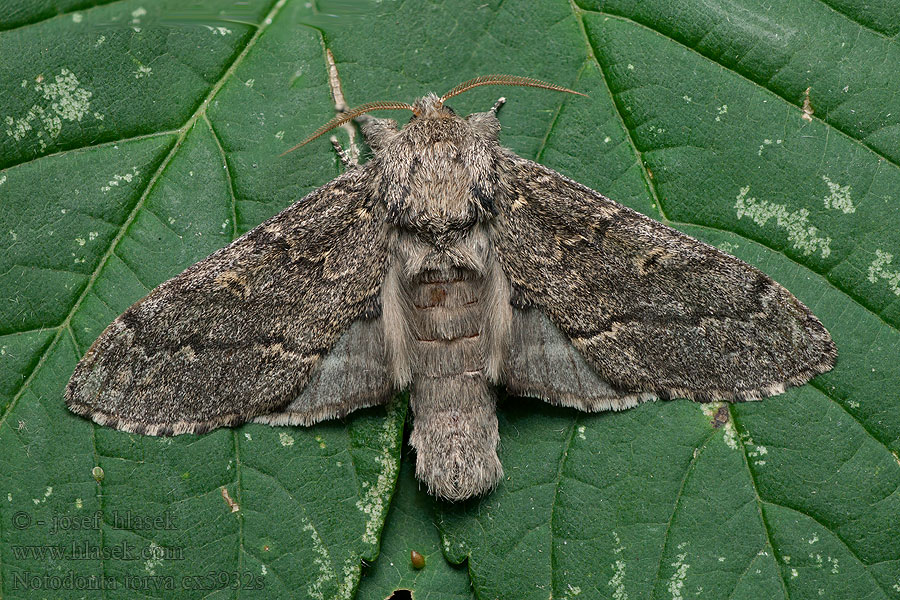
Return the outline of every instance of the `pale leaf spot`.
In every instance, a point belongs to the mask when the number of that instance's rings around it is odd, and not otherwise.
[[[741,219],[746,216],[759,226],[765,226],[769,221],[774,219],[777,227],[785,231],[791,244],[805,255],[809,255],[817,251],[821,253],[822,258],[827,258],[831,253],[830,245],[831,239],[827,237],[820,237],[818,229],[809,223],[809,210],[801,209],[797,211],[789,211],[786,206],[747,196],[751,187],[744,186],[736,198],[735,208],[737,212],[737,218]]]
[[[850,185],[840,186],[839,184],[832,182],[828,176],[824,175],[821,177],[829,189],[829,195],[824,198],[824,204],[826,209],[839,210],[846,214],[854,213],[856,209],[850,196]]]
[[[126,184],[131,183],[134,179],[140,173],[137,167],[132,167],[132,171],[129,173],[127,172],[123,174],[114,174],[112,178],[104,185],[100,187],[101,191],[106,192],[110,191],[113,187],[117,187],[124,182]]]
[[[211,31],[215,35],[219,35],[223,36],[231,34],[232,32],[231,30],[225,27],[219,26],[215,26],[204,25],[207,29]]]
[[[670,564],[674,569],[673,573],[669,580],[667,588],[673,600],[683,600],[683,591],[685,578],[690,565],[686,562],[687,554],[685,551],[676,555],[676,561]],[[678,550],[683,550],[687,547],[687,542],[682,542],[677,546]]]
[[[337,577],[330,555],[321,538],[315,528],[306,517],[300,517],[305,523],[301,530],[311,533],[313,550],[316,555],[312,562],[318,570],[318,574],[315,580],[311,581],[307,584],[307,593],[318,600],[325,600],[325,586]]]
[[[92,92],[82,87],[74,74],[66,68],[62,68],[59,74],[55,76],[53,82],[45,82],[43,74],[35,77],[34,91],[40,95],[23,114],[4,116],[3,120],[6,125],[6,134],[19,142],[29,135],[35,135],[41,150],[46,149],[50,140],[57,138],[60,134],[64,121],[81,121],[85,114],[90,114],[90,101]]]
[[[717,115],[715,119],[717,122],[721,121],[721,117],[727,113],[728,109],[727,103],[722,105],[718,107],[717,108]]]
[[[900,270],[893,270],[888,268],[892,263],[894,256],[880,249],[876,249],[876,257],[868,268],[868,272],[867,279],[872,283],[877,283],[881,280],[885,280],[892,291],[895,295],[900,296]]]
[[[357,501],[356,506],[366,517],[366,524],[365,531],[362,537],[363,542],[374,546],[378,542],[377,534],[387,507],[388,493],[396,479],[399,463],[394,451],[399,430],[396,417],[397,408],[395,406],[385,421],[380,437],[382,444],[381,453],[374,459],[381,467],[375,482],[363,481],[364,495]]]
[[[150,576],[155,575],[155,568],[162,564],[165,553],[163,548],[155,542],[151,542],[141,553],[142,555],[149,555],[149,557],[144,564],[144,569]]]
[[[738,244],[726,241],[724,241],[715,245],[722,251],[730,254],[734,254],[736,250],[740,248]]]
[[[622,544],[618,533],[614,531],[613,534],[615,545],[613,552],[617,557],[611,566],[613,567],[614,573],[612,577],[608,582],[608,586],[614,590],[612,596],[614,600],[628,600],[628,595],[625,586],[626,568],[626,564],[621,555],[625,548]]]

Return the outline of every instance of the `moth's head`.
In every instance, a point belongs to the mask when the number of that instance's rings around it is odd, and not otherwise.
[[[430,93],[425,96],[417,100],[412,104],[411,109],[416,118],[435,119],[451,119],[456,117],[456,113],[448,106],[444,106],[444,99],[439,97],[432,93]]]
[[[428,120],[433,119],[462,120],[451,108],[445,105],[446,100],[476,87],[487,85],[503,85],[535,87],[585,96],[585,94],[554,84],[531,78],[507,75],[489,75],[475,78],[458,85],[439,98],[434,94],[429,94],[415,101],[412,105],[399,102],[375,102],[364,104],[339,115],[324,125],[304,141],[282,154],[290,152],[308,143],[327,132],[365,113],[378,110],[411,110],[415,120],[421,119]],[[475,113],[468,118],[480,115],[493,115],[500,103],[487,113]]]

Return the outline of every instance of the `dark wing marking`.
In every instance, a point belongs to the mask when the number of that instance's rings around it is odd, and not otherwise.
[[[97,339],[77,367],[65,391],[68,408],[99,423],[134,432],[157,435],[203,432],[217,427],[234,425],[282,408],[300,395],[314,368],[352,323],[375,307],[386,267],[386,248],[383,207],[367,198],[362,170],[354,170],[344,174],[160,286],[119,316]],[[309,415],[309,422],[341,411],[334,409]],[[382,397],[377,389],[378,397],[359,402],[373,404]]]
[[[766,275],[738,259],[620,205],[546,167],[510,154],[501,164],[507,192],[499,200],[495,229],[496,252],[520,306],[534,306],[545,312],[604,381],[624,395],[650,392],[663,397],[681,396],[700,400],[748,400],[779,393],[790,385],[798,385],[833,367],[837,351],[826,329],[800,301]]]

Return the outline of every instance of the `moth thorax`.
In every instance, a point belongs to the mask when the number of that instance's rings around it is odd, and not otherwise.
[[[409,187],[402,196],[396,208],[394,223],[440,245],[445,245],[439,240],[454,240],[477,224],[493,216],[492,188],[483,182],[476,181],[469,170],[460,162],[449,162],[442,165],[423,165],[411,178]]]

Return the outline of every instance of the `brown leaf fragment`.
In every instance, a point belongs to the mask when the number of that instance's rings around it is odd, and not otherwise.
[[[241,506],[231,498],[229,493],[226,487],[222,485],[221,492],[222,496],[229,508],[231,513],[239,512]]]
[[[813,121],[812,116],[814,112],[810,99],[810,95],[811,87],[808,87],[804,93],[804,98],[802,108],[802,113],[801,118],[809,122]]]
[[[713,427],[717,429],[722,427],[729,422],[730,415],[729,410],[727,405],[723,404],[718,409],[714,415],[710,423]]]

